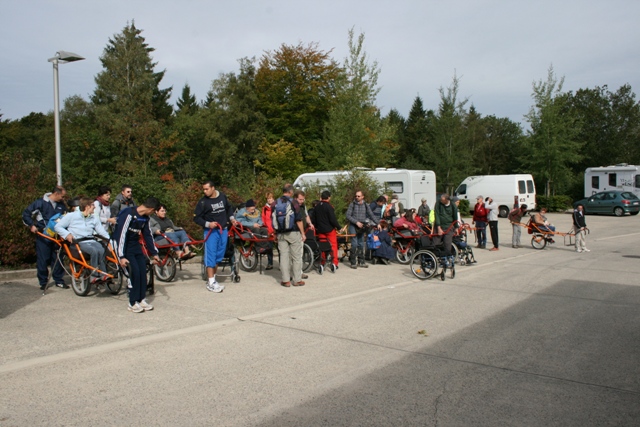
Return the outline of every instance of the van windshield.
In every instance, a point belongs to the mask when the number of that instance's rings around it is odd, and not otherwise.
[[[458,189],[454,192],[458,195],[466,195],[466,184],[462,184],[457,188]]]

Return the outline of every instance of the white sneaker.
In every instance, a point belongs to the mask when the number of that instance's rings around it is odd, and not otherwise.
[[[144,309],[144,311],[149,311],[153,310],[154,307],[145,300],[147,299],[145,299],[138,303],[140,307]]]
[[[128,308],[129,311],[136,313],[141,313],[145,311],[144,308],[141,307],[139,303],[135,303],[133,306],[129,305]]]
[[[590,252],[590,250],[586,248],[584,248],[583,251],[586,252]]]
[[[577,254],[578,253],[581,253],[582,251],[582,249],[576,249]]]
[[[210,292],[220,293],[224,290],[224,286],[219,284],[216,280],[215,282],[207,284],[207,290],[212,291]]]

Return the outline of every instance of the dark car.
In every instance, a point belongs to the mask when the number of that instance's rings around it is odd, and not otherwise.
[[[640,211],[640,199],[634,194],[628,191],[606,191],[594,194],[588,198],[580,200],[574,203],[574,209],[579,205],[583,205],[585,214],[612,214],[616,216],[622,216],[627,213],[633,215],[637,215]]]

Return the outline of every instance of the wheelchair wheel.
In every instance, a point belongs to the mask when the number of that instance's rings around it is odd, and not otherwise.
[[[432,277],[436,274],[438,266],[438,262],[435,256],[431,251],[425,250],[421,250],[414,253],[409,262],[411,270],[415,277],[422,280],[430,279]]]
[[[253,246],[249,250],[243,253],[240,251],[236,252],[236,255],[240,257],[239,259],[240,263],[240,268],[245,271],[250,272],[255,271],[258,265],[258,255]]]
[[[543,235],[535,235],[532,237],[531,244],[534,249],[536,249],[541,250],[545,248],[547,244],[547,241]]]
[[[111,261],[106,261],[106,269],[108,273],[114,276],[113,278],[107,281],[106,285],[112,295],[118,295],[122,287],[122,285],[125,279],[124,275],[118,265]]]
[[[304,244],[303,248],[302,263],[302,268],[303,272],[307,273],[308,272],[313,268],[314,262],[315,257],[313,251],[309,245],[305,244]]]
[[[456,271],[455,270],[455,261],[452,266],[450,268],[450,278],[453,279],[455,278]]]
[[[76,276],[78,269],[83,268],[74,263],[71,263],[71,270],[72,288],[77,296],[87,296],[91,289],[90,277],[91,271],[86,268],[81,271],[80,275],[76,279]]]
[[[413,247],[409,247],[405,253],[401,253],[400,251],[396,251],[396,260],[401,264],[409,264],[415,251]]]
[[[169,282],[173,280],[177,272],[176,263],[175,259],[170,256],[164,259],[159,265],[153,265],[155,275],[158,280],[165,282]]]

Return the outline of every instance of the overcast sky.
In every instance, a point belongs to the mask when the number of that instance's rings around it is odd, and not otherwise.
[[[389,1],[367,0],[265,0],[207,1],[123,0],[0,0],[0,53],[0,113],[3,119],[18,119],[32,112],[47,112],[53,110],[53,76],[51,64],[47,62],[59,49],[83,55],[87,60],[60,65],[60,100],[77,94],[87,99],[95,87],[94,77],[102,69],[99,59],[110,37],[120,32],[133,19],[150,46],[156,49],[153,56],[159,70],[167,69],[161,87],[173,86],[172,104],[178,98],[185,83],[189,84],[199,101],[205,97],[212,81],[221,73],[237,72],[239,58],[260,56],[281,46],[316,42],[323,51],[333,50],[332,57],[341,63],[347,54],[348,29],[365,33],[365,48],[370,60],[376,60],[381,70],[377,103],[385,115],[393,107],[406,117],[416,96],[421,96],[426,109],[437,109],[440,87],[448,87],[455,72],[461,78],[459,94],[469,99],[481,115],[494,115],[522,122],[531,105],[532,82],[546,78],[548,68],[552,63],[558,77],[564,76],[566,91],[608,85],[612,92],[628,82],[636,92],[640,89],[639,23],[640,2],[636,0],[591,1],[585,0],[522,1],[518,0],[401,0]]]

